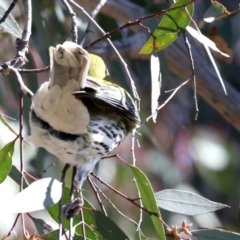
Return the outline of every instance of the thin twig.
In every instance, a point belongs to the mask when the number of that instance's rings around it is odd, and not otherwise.
[[[135,202],[136,200],[136,199],[132,199],[122,193],[111,186],[105,182],[103,180],[93,173],[90,174],[95,177],[98,181],[106,186],[114,192],[120,196],[133,204],[139,208],[143,209],[146,212],[151,215],[153,215],[157,217],[158,217],[158,214],[154,212],[152,212],[145,208],[140,206],[140,205]],[[115,155],[116,157],[118,156],[116,155]],[[137,199],[138,201],[139,199],[139,198]]]
[[[10,65],[16,67],[14,68],[19,68],[24,65],[27,61],[26,56],[25,56],[28,51],[28,43],[31,35],[32,19],[32,4],[31,0],[23,0],[25,13],[24,29],[22,34],[22,38],[16,40],[17,50],[17,54],[14,60],[10,61]]]
[[[100,0],[100,1],[94,10],[92,11],[91,16],[94,20],[95,18],[101,9],[105,4],[107,0]],[[88,25],[84,34],[83,35],[81,41],[80,39],[80,43],[81,47],[84,43],[86,39],[87,34],[90,32],[92,32],[91,29],[92,22],[93,21],[89,20]]]
[[[88,175],[87,179],[95,195],[99,205],[101,209],[103,214],[106,216],[108,216],[106,210],[104,206],[97,190],[95,186],[95,184]]]
[[[18,0],[13,0],[9,7],[1,18],[0,20],[0,24],[5,21],[8,16],[11,12],[15,6]]]
[[[170,96],[169,96],[165,102],[158,107],[154,113],[147,118],[146,119],[142,124],[142,125],[146,122],[150,120],[154,115],[168,103],[180,88],[187,84],[192,78],[192,77],[190,78],[181,84],[181,85],[174,89],[174,90]]]
[[[72,41],[76,43],[78,43],[78,24],[76,14],[72,9],[68,2],[66,1],[68,0],[62,0],[63,4],[64,4],[68,11],[71,16],[72,30],[71,28]]]
[[[105,33],[105,35],[97,39],[85,47],[85,49],[87,49],[93,46],[97,43],[103,40],[107,39],[113,35],[126,28],[128,28],[135,25],[139,25],[149,32],[151,34],[149,31],[149,28],[145,27],[144,25],[140,25],[144,20],[155,17],[159,17],[159,15],[164,14],[170,11],[171,11],[188,6],[188,5],[193,3],[198,0],[192,0],[180,6],[163,10],[145,16],[134,21],[130,21],[127,23],[107,33]],[[71,2],[73,2],[73,0],[68,0]],[[80,5],[79,7],[81,8]]]
[[[191,49],[191,45],[190,44],[187,35],[186,37],[186,32],[184,29],[183,34],[183,35],[187,49],[189,55],[189,59],[191,64],[192,73],[192,77],[194,84],[194,95],[195,105],[196,113],[195,120],[197,120],[197,115],[199,111],[197,97],[197,93],[196,76],[195,71],[194,62]]]
[[[108,42],[116,53],[124,67],[128,77],[130,86],[135,100],[137,103],[137,107],[139,111],[140,108],[140,101],[135,85],[130,73],[128,69],[127,65],[116,48],[113,44],[111,40],[107,37],[106,37]],[[106,35],[105,31],[101,28],[97,22],[83,9],[85,8],[83,8],[72,0],[69,0],[72,4],[84,13],[94,24],[104,35]],[[89,47],[84,47],[87,48]]]
[[[98,190],[97,191],[101,193],[102,195],[111,205],[118,213],[133,223],[134,223],[135,226],[138,226],[138,223],[134,221],[134,220],[127,216],[123,213],[112,203],[111,199],[106,196],[96,184],[97,183],[93,183],[94,187]]]
[[[14,73],[16,77],[21,90],[23,94],[29,96],[27,97],[32,98],[33,94],[31,91],[24,83],[21,76],[16,68],[11,66],[7,64],[3,64],[2,68],[3,67],[4,68],[3,73],[5,75],[6,75],[10,72],[13,72]]]
[[[46,66],[46,67],[38,69],[21,69],[19,68],[17,69],[19,73],[23,74],[28,73],[40,73],[45,72],[50,70],[50,66]]]
[[[69,164],[65,164],[65,165],[62,171],[61,181],[62,183],[62,194],[61,198],[59,202],[59,214],[58,218],[59,222],[59,239],[63,238],[62,237],[62,229],[63,231],[62,222],[62,213],[63,201],[63,197],[65,185],[65,177],[66,173],[70,166]],[[67,236],[66,237],[67,239]]]
[[[136,159],[134,150],[135,146],[135,138],[136,134],[136,130],[135,128],[132,132],[132,145],[131,149],[133,161],[133,166],[136,166]],[[143,217],[143,212],[141,208],[139,210],[139,221],[137,227],[137,232],[138,230],[140,234],[141,229],[141,225]],[[139,198],[140,206],[143,207],[143,203],[142,203],[140,191],[138,187],[138,185],[135,178],[134,177],[133,181],[135,184],[137,191],[138,196]]]
[[[85,224],[84,215],[83,209],[81,206],[80,210],[80,214],[82,222],[81,229],[82,227],[82,234],[83,240],[86,240],[87,239],[86,236]],[[80,198],[83,199],[82,190],[80,189],[79,195],[80,193]]]
[[[19,130],[20,148],[20,170],[21,174],[20,183],[20,192],[23,191],[24,185],[24,168],[23,151],[23,135],[22,137],[23,129],[23,94],[21,90],[20,89],[19,96]],[[21,218],[23,233],[25,237],[26,235],[25,220],[24,215],[25,214],[21,213]]]

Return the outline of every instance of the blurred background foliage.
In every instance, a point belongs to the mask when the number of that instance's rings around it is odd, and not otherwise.
[[[195,105],[193,97],[193,89],[189,86],[184,86],[164,108],[159,112],[156,125],[151,120],[142,126],[138,137],[139,145],[134,148],[138,167],[143,170],[151,182],[155,192],[168,188],[181,189],[195,192],[211,200],[229,205],[230,209],[221,210],[216,213],[193,217],[179,215],[162,210],[163,218],[169,225],[180,224],[184,219],[194,223],[193,228],[204,227],[220,227],[239,232],[238,208],[240,195],[239,179],[240,167],[240,134],[216,111],[198,95],[199,113],[195,121]],[[28,62],[23,68],[39,68],[49,65],[48,47],[63,42],[68,38],[71,27],[70,16],[59,0],[33,1],[33,17],[32,34],[29,46]],[[240,87],[240,24],[240,14],[208,25],[201,20],[205,11],[210,6],[210,1],[198,0],[204,4],[195,6],[195,18],[203,33],[209,37],[213,29],[217,30],[217,35],[222,37],[232,53],[232,62],[227,62],[220,59],[216,60],[221,73],[228,82],[239,91]],[[141,99],[141,115],[142,121],[150,115],[151,103],[150,61],[148,56],[125,54],[125,59],[134,80]],[[128,196],[133,198],[137,196],[130,169],[115,159],[104,159],[95,169],[98,176]],[[29,146],[25,146],[25,158],[28,171],[35,176],[51,176],[59,179],[62,167],[57,160],[55,165],[48,168],[46,172],[42,173],[56,158],[42,149],[37,150]],[[18,120],[18,88],[14,78],[0,76],[0,112]],[[114,81],[129,90],[127,77],[122,66],[116,57],[101,42],[87,51],[97,53],[104,57]],[[161,61],[162,85],[159,103],[163,103],[170,94],[164,92],[181,84],[179,78],[170,71],[163,51],[158,54]],[[119,0],[114,3],[134,4],[141,8],[144,15],[164,9],[171,5],[171,1],[159,0],[136,0],[128,1]],[[99,183],[102,190],[120,210],[137,221],[139,213],[138,209]],[[103,200],[110,217],[133,239],[138,239],[135,226],[115,211],[107,200]],[[15,57],[15,39],[6,33],[0,33],[0,62],[2,63]],[[97,16],[96,20],[104,30],[108,32],[125,23],[115,19],[110,12],[103,11]],[[39,85],[48,79],[48,72],[36,74],[22,74],[25,83],[35,93]],[[131,148],[131,135],[115,152],[128,162],[132,163]],[[6,198],[18,192],[18,187],[8,178],[0,187],[1,196]],[[0,236],[6,234],[10,229],[14,216],[0,214]],[[157,239],[149,216],[144,213],[144,220],[142,224],[143,233],[151,239]],[[0,123],[0,148],[15,137]],[[125,44],[126,39],[136,34],[131,29],[127,29],[111,37],[111,39]],[[15,6],[12,14],[21,27],[24,17],[22,2]],[[79,23],[79,40],[83,35],[89,22],[80,12],[76,11]],[[30,99],[24,98],[24,108],[25,134],[28,135],[28,113],[30,105]],[[95,197],[89,185],[85,182],[84,189],[84,196],[98,207]],[[88,33],[84,46],[90,43],[102,35],[92,26],[93,32]],[[222,0],[221,2],[230,10],[237,9],[240,0]],[[93,10],[92,6],[96,1],[84,1],[78,0],[77,2],[89,12]],[[44,211],[33,214],[39,218],[43,218],[55,227],[57,227]],[[157,26],[160,18],[156,18],[143,22],[152,29]],[[14,165],[19,165],[19,153],[17,148],[14,155]],[[30,220],[26,219],[29,229],[35,230]],[[17,130],[18,126],[17,121],[8,120]],[[2,1],[8,6],[9,0]],[[171,45],[167,48],[171,52]],[[189,71],[189,65],[185,69]]]

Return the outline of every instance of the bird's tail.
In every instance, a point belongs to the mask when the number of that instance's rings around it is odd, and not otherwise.
[[[89,66],[90,61],[88,52],[80,46],[75,43],[66,41],[61,45],[57,45],[56,48],[52,47],[49,48],[50,56],[50,74],[51,72],[49,88],[51,89],[53,86],[57,85],[60,87],[64,87],[70,79],[76,79],[79,83],[79,88],[81,89],[85,87],[87,75],[88,74]]]

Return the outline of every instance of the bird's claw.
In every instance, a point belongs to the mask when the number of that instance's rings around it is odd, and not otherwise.
[[[64,205],[62,209],[64,216],[68,219],[72,218],[78,214],[80,210],[80,209],[83,205],[83,200],[81,198],[78,198],[74,199],[71,203]]]

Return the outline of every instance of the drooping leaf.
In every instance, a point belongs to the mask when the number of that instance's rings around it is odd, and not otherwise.
[[[201,196],[194,193],[178,190],[170,189],[168,189],[155,193],[155,195],[157,202],[158,207],[169,211],[187,215],[196,215],[203,214],[215,211],[224,208],[229,207],[229,206],[211,201]]]
[[[14,213],[25,213],[44,209],[56,203],[60,200],[61,196],[62,188],[62,183],[55,179],[49,178],[44,178],[34,182],[31,184],[21,192],[20,192],[10,199],[7,206],[8,211]]]
[[[163,49],[169,45],[174,41],[177,39],[177,38],[190,22],[191,20],[190,16],[194,16],[193,15],[194,6],[193,3],[190,3],[190,0],[180,0],[178,1],[172,5],[170,9],[175,9],[173,10],[169,10],[163,17],[153,34],[142,48],[140,52],[140,54],[151,54],[154,50],[157,52]]]
[[[201,36],[196,30],[190,26],[187,26],[186,29],[191,35],[192,36],[201,43],[206,45],[206,46],[219,53],[225,57],[231,57],[228,54],[224,53],[221,51],[220,50],[212,40],[201,34]]]
[[[165,233],[163,225],[160,221],[159,218],[161,218],[161,215],[157,205],[153,190],[150,183],[148,179],[142,171],[136,167],[129,165],[133,173],[137,183],[143,203],[147,210],[153,213],[150,216],[152,220],[153,224],[158,235],[161,240],[165,240]]]
[[[154,123],[156,123],[157,115],[156,108],[157,110],[158,104],[158,99],[160,95],[161,80],[160,63],[158,56],[154,53],[151,56],[150,65],[151,63],[151,89],[152,87],[151,94],[151,113],[153,116],[152,118]]]
[[[12,17],[10,13],[5,20],[5,21],[0,24],[0,30],[5,31],[18,38],[21,38],[22,32],[21,28],[20,27],[13,17]],[[5,14],[6,10],[2,5],[2,3],[0,0],[0,19]]]
[[[14,150],[14,146],[16,139],[15,139],[4,146],[0,151],[0,183],[1,183],[5,180],[9,173],[11,169],[12,165],[12,157]]]
[[[234,232],[226,231],[222,229],[217,229],[217,228],[215,229],[200,229],[191,231],[192,234],[202,240],[240,240],[240,234]]]
[[[231,17],[238,13],[240,11],[240,7],[238,7],[235,11],[231,12],[228,11],[225,6],[220,3],[217,1],[213,1],[211,5],[205,13],[204,16],[204,21],[210,23],[227,17]]]
[[[225,94],[227,95],[227,93],[225,85],[221,76],[220,71],[219,71],[214,59],[209,49],[209,47],[205,42],[204,40],[202,43],[205,49],[210,60],[217,75],[221,84]],[[200,36],[200,38],[202,38],[202,34],[197,25],[193,20],[194,25],[198,32]]]

